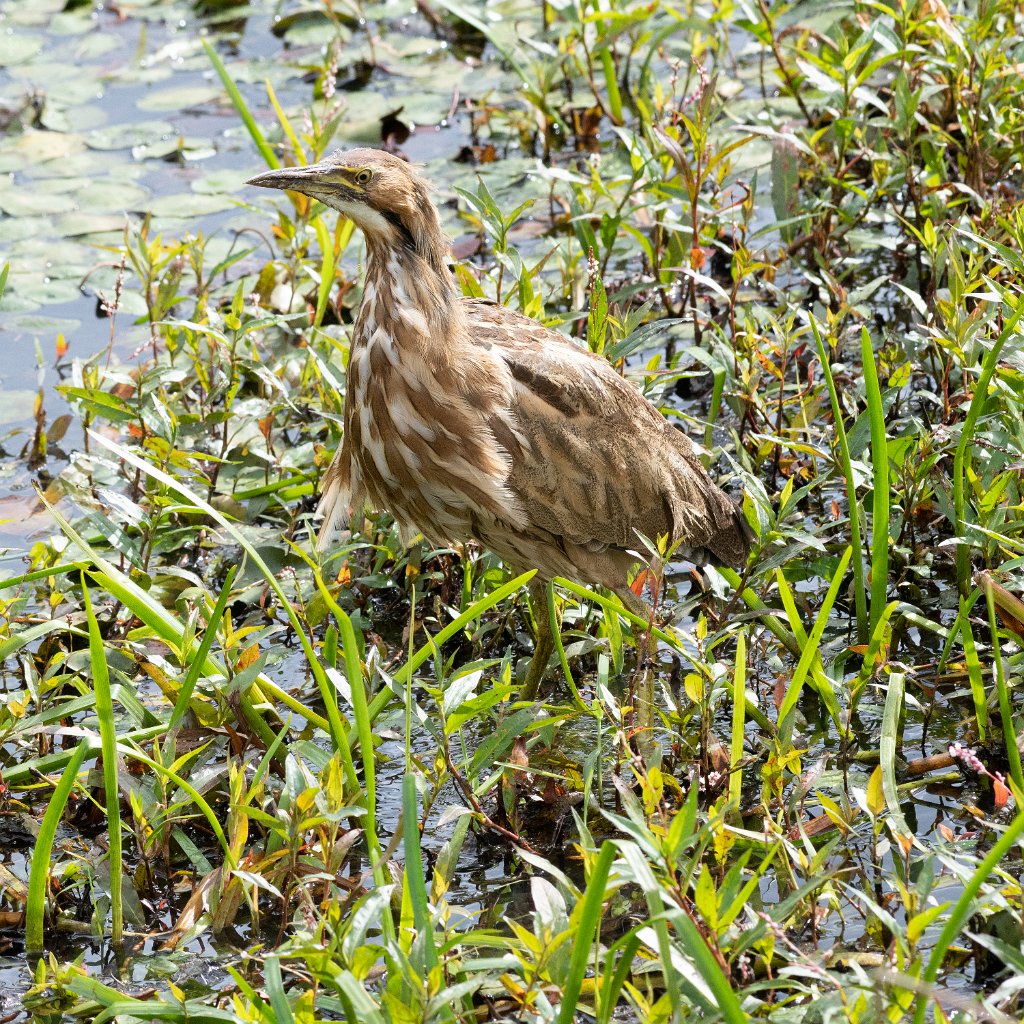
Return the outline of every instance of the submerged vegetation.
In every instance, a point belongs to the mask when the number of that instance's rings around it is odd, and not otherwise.
[[[1014,0],[789,3],[764,0],[424,3],[121,5],[142,26],[180,17],[187,31],[161,52],[203,77],[174,103],[220,110],[234,160],[184,196],[122,200],[158,207],[115,224],[74,175],[107,175],[95,154],[126,145],[121,162],[166,159],[185,176],[207,150],[185,134],[72,127],[83,113],[66,82],[47,94],[45,54],[24,6],[7,3],[5,172],[4,318],[66,300],[58,268],[33,285],[42,215],[63,213],[67,238],[47,258],[98,264],[69,275],[98,289],[109,344],[97,354],[56,333],[64,414],[48,420],[44,395],[0,447],[0,479],[40,484],[32,536],[0,562],[1,797],[12,837],[0,869],[2,932],[20,964],[22,1020],[395,1021],[1011,1021],[1024,1012],[1022,699],[1024,616],[1024,9]],[[540,703],[516,699],[536,633],[524,585],[487,551],[404,547],[387,515],[372,515],[322,558],[309,541],[314,494],[339,438],[350,325],[360,297],[360,242],[349,223],[304,196],[243,193],[240,183],[263,166],[309,162],[368,135],[427,164],[464,288],[557,326],[605,357],[705,446],[711,471],[737,496],[758,539],[744,572],[675,566],[650,622],[635,621],[616,598],[568,583],[555,588],[559,647]],[[81,61],[98,55],[107,13],[57,3],[49,30],[74,37]],[[636,705],[634,623],[658,684],[654,714]],[[288,45],[267,61],[250,42],[257,19]]]

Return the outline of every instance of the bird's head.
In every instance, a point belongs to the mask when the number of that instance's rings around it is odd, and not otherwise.
[[[250,185],[296,191],[316,199],[350,218],[364,233],[371,249],[412,251],[434,264],[446,262],[446,248],[437,213],[431,201],[427,184],[406,161],[383,151],[360,148],[335,153],[316,164],[268,171],[247,180]]]

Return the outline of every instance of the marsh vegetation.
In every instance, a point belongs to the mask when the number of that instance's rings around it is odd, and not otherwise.
[[[7,3],[0,3],[1,320],[11,361],[0,370],[0,829],[0,930],[8,1021],[406,1021],[1019,1021],[1024,1010],[1021,719],[1024,558],[1024,9],[1013,0],[790,3],[765,0],[310,2]],[[351,322],[360,297],[361,242],[349,223],[305,197],[245,191],[244,180],[269,165],[313,162],[335,147],[371,143],[403,152],[433,180],[463,292],[495,299],[561,330],[608,360],[704,446],[710,472],[740,501],[757,542],[743,572],[673,565],[647,630],[658,699],[652,727],[637,735],[635,639],[618,597],[568,584],[556,588],[560,650],[540,702],[516,696],[536,635],[524,584],[487,551],[405,547],[387,514],[371,515],[323,558],[309,541],[316,492],[339,438]]]

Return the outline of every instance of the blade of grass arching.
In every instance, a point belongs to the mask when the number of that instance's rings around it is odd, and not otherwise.
[[[880,742],[880,764],[882,775],[882,788],[888,812],[895,830],[901,837],[912,837],[914,833],[909,827],[903,815],[900,803],[896,777],[896,758],[901,739],[901,726],[904,708],[904,675],[900,672],[890,672],[886,688],[886,699],[883,712]]]
[[[888,574],[889,515],[890,511],[889,462],[884,414],[870,333],[862,327],[861,351],[871,438],[870,446],[873,476],[873,499],[871,529],[871,596],[869,618],[869,632],[873,633],[886,602]]]
[[[713,449],[714,427],[721,409],[726,379],[725,369],[718,369],[713,372],[713,386],[708,415],[704,433],[704,446],[709,452]]]
[[[807,650],[809,643],[807,634],[803,627],[792,590],[782,569],[776,569],[777,589],[793,634],[801,646],[801,656]],[[809,672],[812,687],[828,708],[841,734],[845,731],[837,717],[839,707],[832,680],[824,671],[819,652],[812,657]]]
[[[334,281],[335,266],[333,241],[330,232],[322,218],[318,218],[315,223],[316,231],[322,255],[321,276],[318,292],[317,305],[313,324],[313,328],[319,328],[322,322],[331,293]]]
[[[601,49],[601,60],[605,86],[608,94],[609,112],[614,123],[618,125],[623,125],[622,102],[611,48],[612,42]]]
[[[966,471],[977,422],[988,399],[988,389],[1002,349],[1024,315],[1024,302],[1018,299],[1015,306],[1008,293],[1002,290],[1003,299],[1014,310],[992,347],[985,351],[980,372],[962,428],[954,456],[953,481],[955,532],[960,541],[957,546],[955,560],[958,586],[961,594],[965,596],[969,593],[971,584],[970,551],[966,541]],[[996,285],[986,280],[994,291],[1001,291]]]
[[[166,766],[149,757],[136,747],[121,741],[117,748],[123,757],[131,758],[149,767],[156,773],[170,780],[179,788],[188,795],[209,824],[221,847],[228,867],[234,871],[238,866],[226,836],[214,811],[202,795],[184,778]]]
[[[17,576],[0,580],[0,591],[55,576],[67,574],[80,570],[81,566],[76,563],[65,563],[48,568],[37,570]]]
[[[100,736],[107,823],[109,872],[113,943],[119,946],[123,940],[123,900],[122,885],[123,867],[116,724],[114,718],[106,653],[93,608],[84,571],[80,581],[88,625],[92,680],[96,698],[96,712]]]
[[[52,795],[40,825],[33,847],[27,891],[25,927],[25,952],[30,954],[43,951],[45,903],[54,837],[68,799],[74,787],[83,761],[91,746],[89,739],[82,739],[72,751],[68,751],[69,759],[61,777]]]
[[[963,644],[965,665],[967,670],[978,733],[979,742],[985,742],[989,717],[982,670],[970,622],[967,598],[961,595],[959,599],[960,609],[960,633]]]
[[[42,776],[63,772],[74,753],[70,748],[64,750],[25,760],[5,768],[3,772],[3,780],[10,788],[28,788]],[[166,732],[166,726],[162,724],[158,726],[135,730],[125,735],[122,739],[140,743],[146,743]],[[63,730],[68,736],[91,735],[85,730],[73,727]]]
[[[206,37],[202,37],[201,42],[230,99],[253,142],[269,168],[277,170],[280,166],[280,162],[260,130],[248,107],[215,49]]]
[[[772,614],[768,607],[749,586],[739,595],[747,607],[758,614],[760,620],[786,648],[793,656],[799,658],[803,650],[797,639],[776,615]],[[733,569],[721,567],[716,571],[735,589],[739,588],[741,581],[739,574]]]
[[[346,673],[363,771],[364,786],[362,791],[365,807],[364,832],[369,848],[370,862],[375,884],[380,888],[389,881],[378,836],[376,810],[377,803],[376,792],[375,757],[372,726],[367,698],[367,682],[359,656],[359,647],[351,619],[337,603],[326,586],[318,567],[313,566],[314,578],[319,591],[338,624]],[[389,907],[383,918],[383,929],[386,939],[394,938],[395,930]]]
[[[268,97],[278,119],[279,123],[291,146],[296,164],[305,164],[308,160],[305,150],[295,132],[287,115],[281,107],[269,77],[264,82]]]
[[[860,504],[857,499],[851,456],[840,403],[828,356],[815,318],[811,315],[810,323],[818,351],[820,364],[831,402],[834,428],[839,449],[841,469],[845,478],[853,555],[853,566],[858,643],[866,643],[871,632],[866,601],[866,591],[864,583],[864,563],[860,516]]]
[[[294,1024],[295,1018],[286,994],[281,970],[279,956],[269,956],[264,959],[264,985],[274,1017],[276,1024]]]
[[[556,615],[554,590],[552,582],[546,582],[545,587],[545,614],[547,615],[553,641],[560,660],[564,678],[572,693],[576,704],[582,710],[589,712],[589,707],[582,699],[570,669],[561,635],[561,631]]]
[[[1015,730],[1009,690],[1007,686],[996,617],[996,585],[987,572],[978,573],[980,585],[985,594],[988,608],[988,617],[991,636],[995,683],[1004,740],[1010,776],[1019,792],[1024,792],[1024,772],[1022,772],[1021,755]],[[1018,603],[1018,599],[1012,598]]]
[[[591,871],[583,898],[578,905],[579,913],[574,912],[571,923],[575,936],[568,975],[562,987],[561,1002],[555,1024],[571,1024],[575,1020],[577,1004],[591,955],[595,958],[595,977],[601,977],[601,965],[597,961],[601,935],[600,928],[607,881],[615,853],[615,846],[609,841],[605,841]]]
[[[424,662],[449,639],[487,611],[527,584],[537,571],[529,570],[474,603],[418,649],[392,676],[396,688],[405,684]],[[398,696],[394,690],[384,690],[376,695],[370,703],[368,711],[371,722],[375,720],[388,704]]]
[[[738,812],[740,803],[742,784],[742,765],[744,744],[746,693],[745,679],[746,675],[746,637],[744,629],[739,630],[737,638],[733,684],[733,709],[730,753],[729,799]]]
[[[819,645],[852,554],[852,547],[848,546],[843,553],[813,626],[778,713],[777,728],[782,732],[786,719],[798,701],[805,679],[815,659],[819,657]],[[831,684],[827,683],[826,687],[819,690],[819,694],[834,720],[839,722],[841,715],[839,705]],[[822,672],[822,677],[827,681],[827,676]]]
[[[415,933],[423,939],[423,946],[427,960],[426,967],[431,971],[439,964],[430,917],[428,897],[425,884],[418,814],[418,805],[415,776],[409,771],[404,775],[402,793],[403,809],[404,889],[412,908]],[[408,954],[412,941],[412,936],[402,936],[403,950]]]
[[[922,984],[929,988],[933,986],[950,947],[973,912],[975,899],[982,886],[991,874],[1010,853],[1024,832],[1024,809],[1023,807],[965,885],[961,894],[953,906],[936,942],[921,977]],[[912,1024],[924,1024],[930,1000],[922,994],[918,997]]]
[[[210,616],[202,639],[188,669],[169,721],[170,728],[174,728],[180,722],[186,711],[203,666],[206,662],[224,613],[238,567],[237,564],[231,566]]]
[[[335,693],[292,606],[275,574],[271,571],[250,541],[221,513],[183,484],[110,439],[90,430],[90,439],[130,465],[146,474],[180,495],[194,507],[213,519],[239,544],[259,570],[280,604],[302,646],[328,714],[328,733],[344,761],[347,776],[355,791],[359,789],[352,763],[346,728],[342,723]],[[261,676],[260,685],[276,697],[282,692],[279,688],[267,685]],[[268,744],[273,741],[273,733],[265,740]],[[309,716],[308,708],[300,712]]]

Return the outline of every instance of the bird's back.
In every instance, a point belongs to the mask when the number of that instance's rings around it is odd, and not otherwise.
[[[622,590],[626,567],[636,560],[629,552],[643,550],[641,536],[654,540],[665,535],[679,544],[679,555],[693,561],[737,565],[744,561],[750,544],[749,526],[733,502],[714,484],[700,462],[690,439],[673,426],[602,358],[583,350],[558,333],[494,303],[466,299],[469,345],[499,359],[509,375],[508,412],[496,436],[509,455],[508,487],[527,518],[509,544],[492,535],[479,538],[515,564],[538,565],[544,575],[562,575]],[[509,548],[518,543],[519,557]]]

